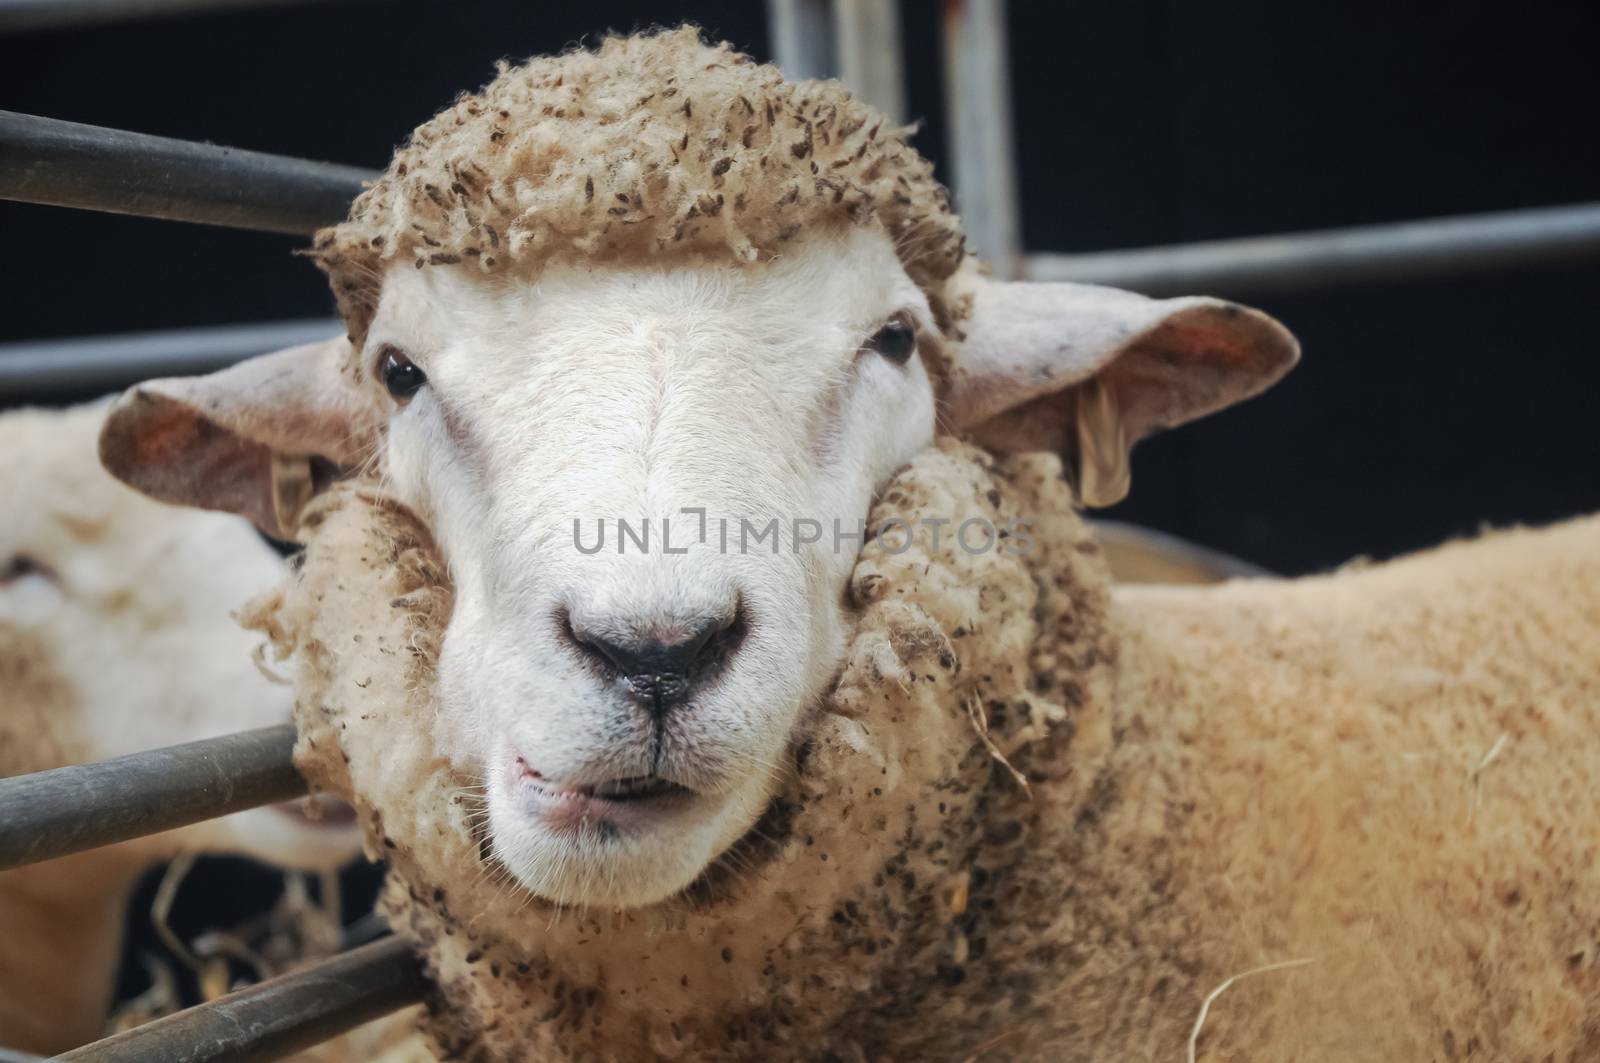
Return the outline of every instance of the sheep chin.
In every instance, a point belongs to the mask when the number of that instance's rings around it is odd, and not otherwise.
[[[772,798],[767,784],[758,776],[748,777],[729,793],[697,793],[681,790],[640,801],[619,801],[586,794],[551,792],[515,769],[516,758],[501,750],[492,759],[487,781],[488,841],[495,859],[528,894],[560,906],[624,909],[649,907],[679,896],[721,861],[725,853],[754,827]]]

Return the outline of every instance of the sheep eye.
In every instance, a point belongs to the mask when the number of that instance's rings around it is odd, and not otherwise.
[[[26,554],[18,554],[4,562],[0,562],[0,585],[8,584],[35,575],[53,579],[56,574],[47,566]]]
[[[866,345],[866,349],[874,351],[897,365],[905,365],[916,350],[916,332],[914,323],[908,314],[896,314],[874,334]]]
[[[393,347],[385,346],[382,350],[379,358],[378,371],[388,391],[395,400],[402,405],[408,402],[427,382],[426,374],[403,354]]]
[[[256,529],[256,533],[259,539],[273,550],[281,557],[286,559],[294,556],[304,549],[303,544],[278,539]]]

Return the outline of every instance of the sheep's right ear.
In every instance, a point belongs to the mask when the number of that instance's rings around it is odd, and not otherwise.
[[[340,337],[255,357],[207,376],[154,380],[132,387],[111,406],[101,431],[99,449],[102,465],[114,476],[147,495],[164,502],[232,512],[247,517],[268,535],[293,539],[298,512],[318,485],[325,484],[337,468],[360,464],[370,453],[379,432],[375,414],[340,370],[350,355],[349,341]]]

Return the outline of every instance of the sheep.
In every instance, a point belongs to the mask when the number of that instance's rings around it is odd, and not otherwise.
[[[268,681],[249,660],[255,638],[229,620],[229,611],[283,577],[281,560],[245,520],[155,504],[103,473],[94,446],[107,403],[99,402],[62,411],[22,409],[0,414],[0,448],[26,459],[8,462],[0,479],[7,504],[0,513],[0,777],[41,770],[287,721],[293,698],[288,686]],[[353,857],[359,845],[353,825],[333,819],[315,825],[292,808],[258,810],[0,874],[0,1046],[59,1051],[100,1035],[110,1001],[129,895],[141,873],[184,848],[236,852],[288,866],[333,867]]]
[[[794,774],[756,830],[688,892],[652,909],[609,912],[533,904],[486,853],[481,790],[442,753],[429,680],[452,591],[429,531],[372,485],[349,485],[313,503],[307,560],[293,584],[260,604],[252,620],[301,657],[301,766],[324,786],[358,800],[372,851],[392,862],[385,912],[422,945],[441,993],[430,1028],[440,1058],[882,1058],[1182,1058],[1207,996],[1236,976],[1286,960],[1307,965],[1238,984],[1212,1008],[1197,1043],[1207,1059],[1588,1058],[1600,1036],[1600,882],[1594,872],[1600,673],[1600,519],[1497,535],[1389,564],[1296,581],[1244,580],[1217,587],[1112,587],[1093,534],[1075,512],[1053,457],[995,458],[945,440],[888,485],[878,518],[1006,521],[1032,513],[1036,548],[1025,558],[927,547],[863,552],[849,590],[862,609],[837,688],[807,729]]]
[[[1291,334],[1263,314],[1214,299],[1155,300],[1091,286],[994,282],[965,254],[950,203],[904,137],[833,83],[797,83],[684,29],[515,65],[420,128],[342,224],[315,239],[349,335],[249,362],[206,379],[148,382],[118,400],[100,440],[106,468],[155,498],[234,511],[308,544],[303,567],[249,616],[295,662],[301,770],[357,804],[369,853],[390,860],[384,910],[416,943],[438,988],[423,1027],[437,1055],[481,1059],[1131,1057],[1376,1057],[1416,1036],[1425,1056],[1528,1049],[1536,1021],[1551,1045],[1576,1053],[1594,1012],[1592,952],[1571,920],[1593,894],[1568,817],[1542,804],[1543,854],[1488,812],[1497,783],[1520,795],[1503,750],[1446,770],[1449,713],[1496,704],[1519,665],[1541,676],[1565,743],[1541,745],[1540,792],[1580,803],[1572,782],[1593,766],[1575,703],[1593,665],[1567,654],[1521,662],[1512,634],[1595,617],[1497,578],[1501,552],[1553,556],[1520,566],[1592,602],[1591,524],[1319,583],[1252,581],[1212,588],[1111,588],[1098,547],[1073,507],[1120,498],[1137,440],[1260,393],[1299,357]],[[1411,841],[1406,862],[1373,860],[1364,895],[1344,887],[1326,913],[1294,902],[1324,895],[1295,872],[1323,866],[1365,797],[1403,791],[1417,809],[1449,810],[1465,788],[1484,800],[1459,837],[1494,824],[1494,854],[1518,870],[1515,903],[1477,907],[1470,877],[1448,888],[1443,818],[1373,817],[1380,843]],[[1429,586],[1438,620],[1470,626],[1486,600],[1503,606],[1508,659],[1483,668],[1441,709],[1448,657],[1381,587]],[[1379,628],[1392,658],[1422,644],[1430,668],[1360,673],[1397,689],[1340,711],[1328,641],[1358,668]],[[1490,923],[1472,950],[1440,947],[1448,917],[1422,927],[1388,915],[1453,901]],[[1356,778],[1374,785],[1326,821],[1300,794]],[[1375,750],[1432,755],[1379,771],[1338,744],[1362,734]],[[1299,832],[1289,843],[1234,829],[1219,804],[1253,827],[1270,808]],[[1532,1021],[1486,1006],[1512,970]],[[1260,732],[1275,721],[1331,738],[1304,747]],[[1184,656],[1211,600],[1220,603],[1203,658]],[[1382,606],[1317,624],[1319,601],[1361,603]],[[1546,926],[1520,935],[1508,919],[1531,904]],[[1330,699],[1307,713],[1301,683]]]

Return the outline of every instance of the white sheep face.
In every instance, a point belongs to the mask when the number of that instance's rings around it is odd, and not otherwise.
[[[0,471],[0,676],[9,677],[0,694],[0,730],[15,744],[3,759],[11,771],[42,770],[66,762],[92,761],[289,721],[292,689],[263,675],[250,660],[259,637],[245,631],[229,615],[249,598],[275,586],[284,573],[281,560],[245,520],[155,503],[111,479],[94,460],[103,404],[60,413],[28,410],[0,415],[0,450],[18,457]],[[158,849],[181,844],[246,854],[292,866],[335,866],[355,855],[357,837],[351,825],[311,824],[288,806],[253,810],[192,827],[155,843]]]
[[[931,337],[928,304],[877,230],[815,233],[782,258],[765,265],[619,269],[551,267],[534,283],[483,280],[454,269],[391,271],[362,355],[373,397],[390,411],[383,466],[395,492],[433,526],[456,583],[456,605],[439,659],[438,690],[458,758],[482,772],[496,855],[529,890],[558,902],[629,906],[657,902],[684,888],[756,821],[771,797],[798,721],[832,679],[845,639],[843,588],[861,544],[857,534],[876,487],[933,438],[935,400],[921,359],[872,349],[885,324],[903,342],[905,322]],[[398,404],[383,386],[385,361],[401,355],[422,369],[428,384]],[[756,538],[776,519],[778,538]],[[705,637],[698,655],[682,647]]]
[[[117,476],[158,498],[244,513],[266,529],[292,528],[305,457],[353,471],[373,457],[393,492],[433,528],[457,591],[434,683],[444,740],[457,767],[483,778],[494,852],[528,890],[557,902],[629,907],[662,901],[688,885],[759,819],[790,759],[786,754],[835,674],[847,635],[844,589],[874,492],[935,436],[935,394],[913,342],[960,343],[958,367],[940,392],[939,426],[999,451],[1064,450],[1086,497],[1106,501],[1126,487],[1126,450],[1140,438],[1255,394],[1293,366],[1298,348],[1282,326],[1255,311],[1204,297],[1161,300],[1089,285],[990,282],[969,262],[939,286],[940,297],[963,313],[957,336],[940,337],[888,238],[872,224],[807,232],[773,260],[739,264],[547,263],[536,281],[454,265],[389,267],[361,352],[340,338],[266,355],[204,378],[149,381],[118,400],[101,435],[101,458]]]

